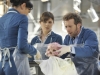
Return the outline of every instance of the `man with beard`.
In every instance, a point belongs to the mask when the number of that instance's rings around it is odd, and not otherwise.
[[[61,49],[57,50],[58,54],[59,57],[60,55],[62,59],[63,57],[63,59],[67,57],[68,52],[69,52],[74,63],[79,74],[80,75],[99,75],[98,72],[98,67],[97,69],[98,64],[97,66],[99,51],[98,46],[98,42],[97,37],[94,31],[93,31],[89,29],[84,28],[82,25],[82,20],[80,16],[75,13],[70,13],[66,14],[63,18],[63,19],[66,30],[68,32],[68,36],[67,34],[64,40],[64,45],[68,45],[64,47],[66,47],[66,49],[65,49],[62,47]]]

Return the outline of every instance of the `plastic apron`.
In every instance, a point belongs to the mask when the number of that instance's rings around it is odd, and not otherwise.
[[[89,57],[74,57],[71,55],[72,60],[74,63],[76,68],[79,75],[100,75],[100,73],[98,69],[98,62],[99,64],[98,59],[98,52],[95,52],[93,56]],[[83,44],[79,44],[73,45],[76,47],[80,47],[84,46],[84,42],[81,43]]]
[[[19,52],[18,48],[16,47],[13,54],[14,61],[17,68],[18,75],[31,75],[30,72],[30,68],[27,54],[23,54]]]
[[[41,43],[37,43],[37,50],[40,52],[41,56],[42,61],[43,60],[48,59],[48,58],[45,54],[47,48],[47,44]]]
[[[40,53],[42,57],[41,59],[44,60],[50,58],[45,55],[45,54],[48,44],[45,44],[45,42],[47,39],[42,43],[36,43],[37,47],[36,49],[39,50]],[[52,38],[51,36],[50,43],[52,42]]]
[[[98,60],[97,59],[92,57],[84,58],[79,57],[75,57],[73,58],[72,59],[72,60],[74,63],[76,67],[77,71],[79,75],[100,75],[100,73],[98,69]]]
[[[98,67],[99,61],[97,57],[95,57],[99,54],[95,52],[93,56],[89,57],[75,57],[71,56],[72,60],[74,63],[76,68],[79,75],[100,75],[100,73]],[[95,56],[95,54],[96,54],[96,55]]]
[[[45,60],[49,58],[45,55],[45,54],[47,47],[48,44],[41,43],[35,43],[34,46],[40,53],[41,55],[41,59],[39,60]],[[39,64],[37,67],[38,69],[38,73],[39,71],[38,75],[45,75],[41,72],[41,68],[40,70]],[[33,65],[36,65],[38,63],[34,63],[35,62],[37,61],[35,60],[33,63]],[[50,44],[52,41],[52,37],[50,40]],[[39,40],[37,38],[36,42]]]

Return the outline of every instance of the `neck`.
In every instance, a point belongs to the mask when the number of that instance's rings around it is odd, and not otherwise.
[[[81,31],[81,29],[82,28],[78,29],[77,33],[77,37],[80,33]]]
[[[21,9],[18,7],[12,7],[19,12],[20,13],[21,13]]]
[[[79,35],[79,34],[81,30],[79,30],[77,35]]]
[[[46,38],[49,32],[46,32],[42,31],[42,33],[41,40],[44,41],[45,40],[45,36]]]
[[[50,31],[48,32],[42,31],[42,36],[47,36]]]

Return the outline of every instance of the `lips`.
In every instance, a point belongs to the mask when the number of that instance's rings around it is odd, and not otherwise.
[[[70,33],[72,32],[68,33],[70,35],[73,33]]]
[[[46,29],[49,29],[47,26]]]

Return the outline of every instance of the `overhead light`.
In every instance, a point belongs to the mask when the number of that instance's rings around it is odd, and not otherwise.
[[[92,22],[96,22],[100,19],[99,18],[97,14],[92,5],[91,6],[87,11],[89,15],[92,20]]]
[[[73,0],[80,3],[81,3],[81,0]]]
[[[74,0],[73,5],[75,7],[73,7],[75,11],[79,12],[80,14],[81,11],[79,7],[80,7],[81,1],[82,0]]]
[[[46,2],[50,0],[41,0],[42,2]]]
[[[81,12],[80,8],[76,6],[74,6],[74,10],[78,12]]]

